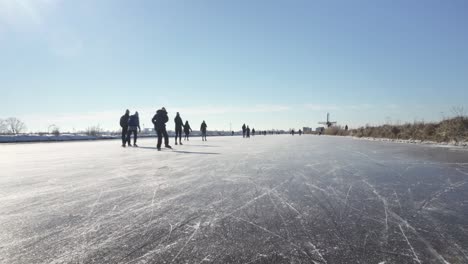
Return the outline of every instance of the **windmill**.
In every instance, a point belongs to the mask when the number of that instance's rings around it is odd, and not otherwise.
[[[318,124],[326,125],[327,127],[331,127],[331,126],[336,124],[336,121],[330,121],[329,119],[329,115],[331,114],[327,113],[327,121],[325,122],[319,122]]]

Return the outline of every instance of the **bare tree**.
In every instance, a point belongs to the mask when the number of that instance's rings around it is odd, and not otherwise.
[[[60,136],[61,133],[59,127],[55,126],[52,131],[52,134],[57,137]]]
[[[5,120],[7,128],[8,133],[17,134],[22,132],[27,129],[26,128],[25,124],[20,120],[14,117],[11,117]]]
[[[7,125],[6,120],[0,119],[0,134],[2,134],[7,133],[8,129],[7,130]]]
[[[99,136],[102,132],[103,131],[100,127],[99,125],[95,126],[92,126],[87,128],[86,133],[86,135],[91,136]]]
[[[467,113],[464,108],[463,106],[455,106],[451,108],[451,110],[452,114],[456,117],[466,117]]]

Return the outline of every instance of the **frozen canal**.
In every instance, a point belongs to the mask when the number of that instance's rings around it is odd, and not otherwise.
[[[258,136],[245,140],[238,137],[210,137],[206,143],[197,138],[182,146],[174,146],[176,150],[155,151],[155,139],[140,140],[140,148],[121,148],[119,141],[0,145],[0,263],[308,263],[468,263],[468,151],[458,149],[354,140],[349,137],[285,136]]]

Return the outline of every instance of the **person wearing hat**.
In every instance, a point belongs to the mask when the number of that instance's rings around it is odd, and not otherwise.
[[[183,145],[181,141],[182,134],[183,122],[180,116],[179,112],[178,111],[174,120],[175,124],[175,145],[178,145],[177,140],[178,137],[179,139],[179,144],[182,145]]]
[[[169,144],[168,134],[166,130],[166,124],[168,121],[168,115],[166,110],[163,106],[160,110],[158,110],[152,119],[152,123],[154,124],[156,132],[157,132],[158,139],[157,144],[157,148],[160,152],[162,141],[162,137],[164,137],[164,141],[166,149],[167,148],[172,148]]]
[[[128,123],[130,111],[127,109],[125,113],[120,119],[120,125],[122,129],[122,135],[121,133],[122,143],[122,147],[126,147],[127,138],[128,128]]]
[[[133,145],[134,146],[137,147],[139,146],[136,144],[137,140],[137,129],[138,129],[140,133],[141,131],[139,120],[139,117],[138,112],[135,112],[135,114],[130,116],[128,120],[128,128],[127,141],[129,146],[132,146],[130,143],[131,134],[133,133],[134,134],[134,138]]]

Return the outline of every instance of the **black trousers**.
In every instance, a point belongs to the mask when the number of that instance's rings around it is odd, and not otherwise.
[[[184,138],[185,140],[189,140],[189,136],[190,132],[188,131],[184,131],[185,133],[185,137]]]
[[[169,141],[168,134],[165,127],[164,128],[156,129],[157,134],[158,138],[157,144],[157,148],[160,148],[162,143],[162,137],[164,137],[164,140],[165,146],[169,145]]]
[[[205,131],[201,131],[202,133],[202,140],[205,140],[206,142],[206,136],[207,132]]]
[[[123,127],[122,130],[122,136],[121,134],[122,140],[122,145],[125,145],[127,141],[127,139],[128,127]]]
[[[137,130],[128,130],[127,136],[127,140],[128,144],[130,144],[130,140],[132,132],[133,132],[134,136],[133,144],[136,144],[137,140]]]
[[[181,141],[182,133],[182,128],[177,128],[176,126],[175,133],[175,139],[177,143],[177,138],[179,138],[179,142]]]

